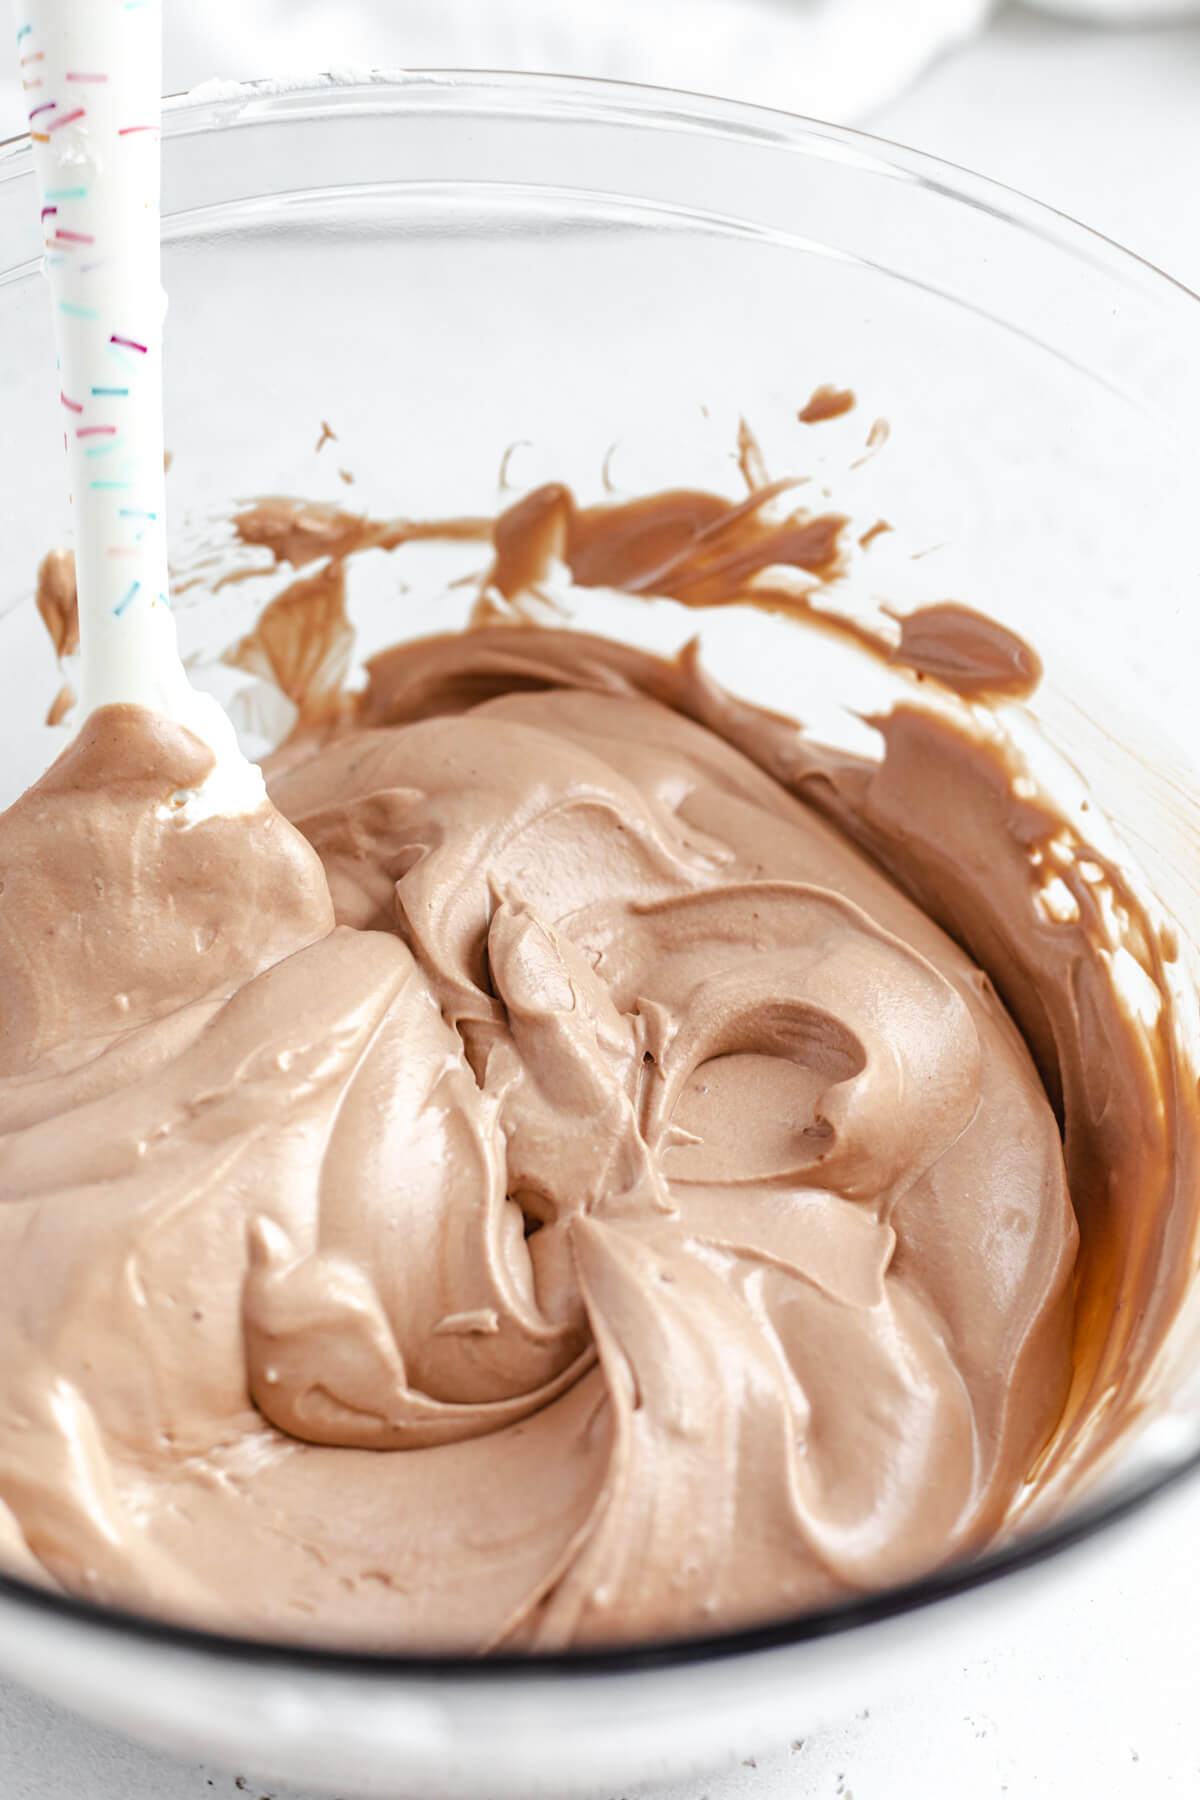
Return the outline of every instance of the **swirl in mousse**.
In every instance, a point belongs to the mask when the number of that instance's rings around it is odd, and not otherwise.
[[[823,752],[790,723],[726,696],[687,654],[671,663],[582,634],[505,625],[404,646],[374,660],[365,692],[268,764],[268,806],[194,819],[172,797],[201,788],[214,753],[185,727],[133,706],[97,710],[47,775],[0,819],[0,1256],[0,1520],[10,1562],[75,1592],[228,1630],[358,1645],[549,1648],[695,1632],[767,1618],[903,1579],[983,1543],[1005,1524],[1034,1472],[1063,1464],[1114,1358],[1143,1359],[1165,1313],[1170,1171],[1130,1122],[1147,1105],[1145,1039],[1121,1010],[1088,920],[1046,921],[1018,892],[1038,810],[1003,781],[989,750],[913,710],[892,715],[880,765]],[[1091,1296],[1118,1251],[1158,1302],[1080,1346],[1076,1289]],[[1082,1068],[1081,1022],[1110,1045],[1102,1095]],[[1011,929],[995,955],[1009,1007],[980,963],[1005,909]],[[936,859],[966,848],[953,878]]]

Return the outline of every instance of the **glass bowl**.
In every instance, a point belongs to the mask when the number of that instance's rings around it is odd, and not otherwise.
[[[1193,694],[1200,647],[1193,489],[1200,444],[1200,310],[1194,297],[1124,252],[1034,203],[924,157],[836,128],[681,94],[551,78],[426,73],[389,80],[210,90],[169,107],[163,148],[170,498],[181,639],[195,671],[263,735],[268,725],[219,658],[271,592],[270,577],[213,588],[238,562],[228,521],[236,501],[274,491],[407,518],[483,513],[546,478],[570,482],[582,498],[690,484],[737,494],[746,423],[771,474],[804,477],[854,518],[894,526],[853,562],[846,590],[864,606],[954,598],[992,614],[1035,643],[1047,671],[1025,725],[1062,768],[1076,767],[1190,944],[1199,940],[1200,748]],[[490,1660],[327,1653],[227,1639],[115,1613],[0,1578],[0,1668],[65,1703],[147,1741],[347,1795],[597,1793],[703,1768],[810,1729],[983,1648],[1089,1557],[1098,1565],[1158,1493],[1200,1468],[1200,1401],[1180,1360],[1171,1403],[1074,1509],[929,1579],[759,1629],[638,1649]],[[63,743],[44,717],[62,678],[31,599],[38,558],[67,535],[28,143],[0,148],[0,386],[6,403],[0,477],[11,498],[0,600],[0,801],[11,799]],[[698,632],[706,659],[735,688],[836,735],[873,699],[870,674],[780,619],[739,609],[678,619],[600,595],[581,624],[663,647]],[[361,558],[351,609],[364,647],[464,621],[479,546]],[[858,407],[817,427],[799,422],[798,408],[825,381],[853,386]]]

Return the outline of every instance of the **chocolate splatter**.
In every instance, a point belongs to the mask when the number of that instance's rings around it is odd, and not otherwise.
[[[1041,661],[1030,645],[999,623],[965,606],[948,602],[925,607],[899,618],[901,640],[889,659],[920,674],[931,676],[966,699],[986,695],[993,697],[1026,697],[1036,689],[1042,674]]]
[[[302,719],[309,725],[339,712],[353,645],[353,631],[346,617],[344,566],[335,561],[325,569],[293,583],[266,606],[254,630],[225,654],[226,663],[274,683],[299,709]]]
[[[69,684],[63,684],[60,688],[47,712],[45,723],[49,727],[54,727],[61,723],[75,703],[76,696]]]
[[[804,407],[799,410],[797,417],[801,423],[809,425],[820,423],[842,416],[852,410],[856,403],[856,396],[852,390],[839,388],[829,384],[822,384],[815,389]]]
[[[36,596],[37,607],[59,659],[75,653],[79,647],[79,624],[74,555],[70,550],[54,549],[44,557],[38,569]]]

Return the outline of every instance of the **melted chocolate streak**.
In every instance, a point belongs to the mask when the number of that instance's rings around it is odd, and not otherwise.
[[[492,598],[515,603],[547,581],[556,565],[565,566],[576,586],[667,598],[697,610],[743,604],[793,617],[971,699],[1017,698],[1032,693],[1042,673],[1038,657],[1018,636],[967,607],[948,602],[915,611],[898,620],[898,642],[859,620],[821,608],[818,597],[843,573],[845,516],[796,510],[778,518],[774,506],[796,483],[786,480],[770,482],[741,501],[695,490],[669,490],[628,501],[580,508],[567,487],[548,483],[494,518],[460,518],[433,522],[373,521],[336,509],[283,498],[267,498],[234,519],[242,543],[268,548],[277,562],[301,568],[322,557],[329,563],[312,584],[291,586],[266,608],[254,633],[235,649],[229,660],[256,673],[268,672],[309,719],[335,707],[350,645],[342,600],[345,559],[367,548],[395,549],[416,541],[490,541],[494,554],[473,623],[504,615]],[[320,614],[298,664],[295,660],[299,620],[309,610]],[[322,666],[321,680],[314,680],[313,660]]]

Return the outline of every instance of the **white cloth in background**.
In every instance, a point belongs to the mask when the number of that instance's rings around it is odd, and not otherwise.
[[[304,76],[331,69],[450,67],[512,69],[607,77],[714,93],[844,122],[860,120],[903,89],[933,57],[973,34],[991,12],[994,0],[165,0],[164,91],[184,91],[209,80]],[[12,135],[26,126],[13,55],[11,69],[0,70],[0,136]]]

